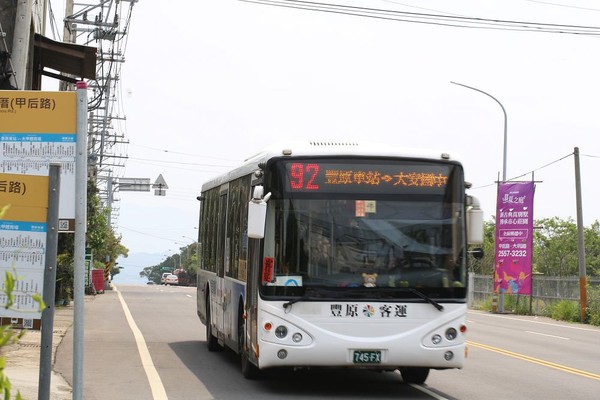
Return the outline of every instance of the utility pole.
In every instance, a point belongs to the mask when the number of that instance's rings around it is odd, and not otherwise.
[[[12,56],[11,55],[14,76],[17,90],[24,90],[26,86],[27,70],[29,55],[29,48],[31,28],[32,10],[32,0],[18,0],[13,39]]]
[[[580,294],[580,321],[584,323],[587,306],[587,290],[585,251],[583,217],[582,204],[580,167],[579,154],[579,148],[575,146],[574,151],[575,173],[576,195],[577,227],[578,235],[578,258],[579,272]]]
[[[75,43],[74,36],[72,36],[71,27],[67,21],[66,17],[71,16],[73,13],[74,4],[74,0],[65,0],[65,14],[63,36],[63,43]],[[69,83],[65,81],[60,81],[59,86],[59,91],[67,91],[69,87]]]

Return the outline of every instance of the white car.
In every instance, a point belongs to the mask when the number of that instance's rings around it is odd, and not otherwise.
[[[167,272],[163,273],[160,280],[161,284],[166,284],[166,277],[171,274],[170,272]]]
[[[178,285],[178,276],[173,274],[170,274],[166,276],[165,280],[165,284],[168,285]]]

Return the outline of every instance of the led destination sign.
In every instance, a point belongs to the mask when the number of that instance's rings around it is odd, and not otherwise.
[[[287,162],[286,167],[286,189],[290,192],[334,192],[347,193],[351,192],[368,193],[425,193],[436,194],[443,193],[449,182],[450,172],[453,166],[448,165],[411,163],[402,164],[335,163],[329,162]]]

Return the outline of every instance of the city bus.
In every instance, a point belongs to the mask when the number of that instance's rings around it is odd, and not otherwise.
[[[240,354],[242,374],[247,378],[254,378],[269,368],[357,368],[400,372],[404,383],[424,383],[431,369],[450,369],[463,367],[466,350],[467,275],[469,256],[481,256],[481,249],[468,246],[483,243],[483,213],[476,198],[467,195],[462,164],[448,153],[416,151],[384,145],[356,143],[308,142],[274,145],[248,159],[240,166],[203,184],[200,197],[199,236],[200,251],[197,288],[197,314],[205,327],[208,351],[217,351],[227,347]]]

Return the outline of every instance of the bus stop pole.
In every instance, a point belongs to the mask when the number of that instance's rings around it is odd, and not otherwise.
[[[75,218],[74,269],[74,318],[73,341],[73,400],[83,400],[83,362],[84,340],[85,262],[85,249],[87,220],[86,216],[87,206],[87,84],[83,82],[77,82],[77,132],[76,147]]]
[[[38,400],[49,400],[50,396],[52,365],[52,353],[53,329],[55,306],[55,292],[57,260],[59,210],[60,188],[60,176],[61,164],[50,164],[49,171],[48,203],[47,218],[45,260],[43,291],[43,300],[46,306],[41,315],[41,341],[40,358]]]

